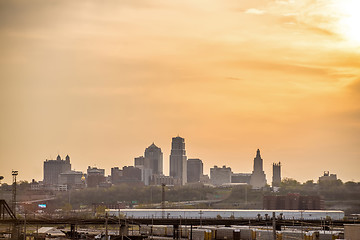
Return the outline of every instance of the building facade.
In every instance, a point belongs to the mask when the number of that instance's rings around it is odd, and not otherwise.
[[[329,171],[324,171],[324,172],[323,176],[319,177],[319,183],[329,181],[337,181],[337,175],[335,174],[330,174]]]
[[[87,173],[87,187],[97,187],[102,183],[106,182],[105,177],[105,169],[100,169],[96,167],[90,168],[92,167],[88,166]]]
[[[263,170],[263,159],[262,159],[260,154],[260,150],[258,148],[256,156],[254,159],[254,166],[250,181],[250,185],[252,185],[252,188],[255,189],[260,189],[266,186],[267,182],[266,180],[266,176]]]
[[[181,182],[179,178],[175,178],[170,176],[160,175],[156,175],[156,174],[152,176],[150,185],[160,185],[164,184],[168,186],[182,185],[181,184]]]
[[[212,168],[210,168],[210,182],[212,185],[219,186],[225,184],[231,183],[231,178],[232,172],[230,167],[226,167],[225,165],[221,168],[215,166]]]
[[[249,173],[232,173],[231,178],[231,183],[243,183],[250,184],[251,176],[251,174]]]
[[[201,177],[203,174],[203,164],[202,160],[198,159],[188,159],[187,162],[187,182],[189,183],[200,182]]]
[[[59,174],[58,186],[59,190],[64,189],[65,185],[67,190],[75,188],[79,189],[80,188],[84,188],[85,186],[85,182],[83,177],[83,173],[80,171],[74,171],[70,170]]]
[[[185,148],[185,142],[184,138],[182,138],[178,136],[179,137],[176,137],[172,138],[172,145],[170,157],[170,176],[176,179],[179,179],[182,185],[186,184],[187,180],[187,160]]]
[[[123,174],[121,169],[118,168],[120,167],[115,167],[111,168],[111,182],[112,184],[116,184],[119,183]]]
[[[268,210],[323,210],[324,208],[324,203],[323,199],[319,196],[308,196],[302,195],[295,193],[290,193],[286,195],[278,195],[264,196],[263,199],[263,209]]]
[[[145,149],[144,158],[145,156],[145,165],[148,165],[148,169],[149,167],[151,169],[153,174],[163,174],[163,154],[161,150],[161,148],[157,147],[153,142],[149,147]]]
[[[71,170],[70,157],[67,155],[64,161],[61,158],[59,154],[56,159],[57,160],[48,160],[44,161],[44,178],[43,180],[45,185],[57,185],[59,182],[59,176],[60,174]]]
[[[122,174],[121,181],[122,183],[127,182],[141,182],[141,169],[137,168],[133,166],[124,166],[122,170]]]
[[[279,187],[281,182],[281,164],[280,162],[278,163],[273,163],[273,172],[272,183],[272,187]]]
[[[139,156],[139,157],[134,158],[134,166],[137,167],[141,166],[145,166],[145,158],[143,156]]]

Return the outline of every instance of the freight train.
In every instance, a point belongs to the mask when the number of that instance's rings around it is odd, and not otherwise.
[[[176,234],[179,238],[197,240],[266,240],[273,239],[273,230],[269,227],[258,227],[238,226],[226,227],[204,226],[197,228],[196,227],[192,228],[182,225],[178,229]],[[284,229],[281,231],[276,231],[276,240],[291,240],[298,239],[313,240],[326,239],[330,240],[334,239],[343,238],[343,231],[326,231],[317,229],[307,230],[293,229]],[[150,239],[160,239],[158,240],[172,239],[175,233],[173,226],[159,225],[141,225],[139,229],[139,233],[144,236],[151,236]]]
[[[270,218],[274,211],[277,218],[280,218],[286,220],[323,220],[327,219],[338,220],[343,220],[344,216],[345,216],[343,211],[333,210],[252,210],[224,209],[149,209],[109,209],[107,211],[110,216],[118,216],[120,215],[129,218],[166,218],[197,219],[201,218],[204,219],[224,219],[228,218],[245,219],[253,220]]]

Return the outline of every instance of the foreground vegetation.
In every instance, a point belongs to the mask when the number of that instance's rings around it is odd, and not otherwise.
[[[215,187],[197,184],[180,187],[166,187],[165,196],[167,207],[196,208],[248,208],[261,209],[263,196],[266,195],[297,193],[304,195],[319,195],[323,197],[326,209],[337,209],[344,210],[347,214],[360,213],[360,183],[352,182],[348,182],[344,183],[340,180],[315,183],[312,181],[308,181],[302,184],[293,179],[284,179],[276,192],[268,186],[262,190],[252,190],[250,186],[243,185],[224,188],[222,187]],[[51,195],[55,197],[48,205],[48,211],[53,211],[58,208],[67,211],[72,209],[89,208],[96,208],[100,206],[113,205],[119,204],[123,207],[152,208],[160,207],[162,192],[160,186],[134,186],[123,184],[105,188],[89,188],[78,190],[73,190],[66,192],[42,192],[42,194]],[[30,190],[30,185],[26,182],[22,182],[17,186],[19,198],[39,194],[39,192]],[[4,184],[0,188],[0,197],[10,201],[12,186]]]

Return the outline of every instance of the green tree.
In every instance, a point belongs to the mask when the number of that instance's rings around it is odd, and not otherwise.
[[[62,208],[64,212],[70,212],[73,208],[71,204],[70,203],[66,203]]]

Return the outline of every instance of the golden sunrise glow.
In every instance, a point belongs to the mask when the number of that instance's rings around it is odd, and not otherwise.
[[[340,32],[344,35],[346,39],[353,43],[358,44],[360,44],[360,25],[359,27],[360,21],[360,1],[358,0],[344,0],[342,1],[336,1],[335,5],[338,10],[340,13],[339,28]]]
[[[168,174],[171,138],[178,135],[185,138],[188,157],[203,159],[205,173],[214,165],[228,165],[236,172],[251,172],[255,150],[261,148],[266,176],[271,177],[272,162],[282,161],[284,176],[303,181],[317,179],[325,170],[338,175],[339,179],[360,181],[360,29],[360,0],[177,0],[133,0],[115,1],[79,0],[75,1],[45,0],[28,1],[24,0],[0,0],[0,164],[5,182],[12,182],[11,170],[19,170],[19,180],[43,179],[43,160],[70,154],[73,169],[84,171],[90,165],[106,168],[107,174],[112,167],[130,165],[153,142],[162,149],[164,156],[164,172]]]

